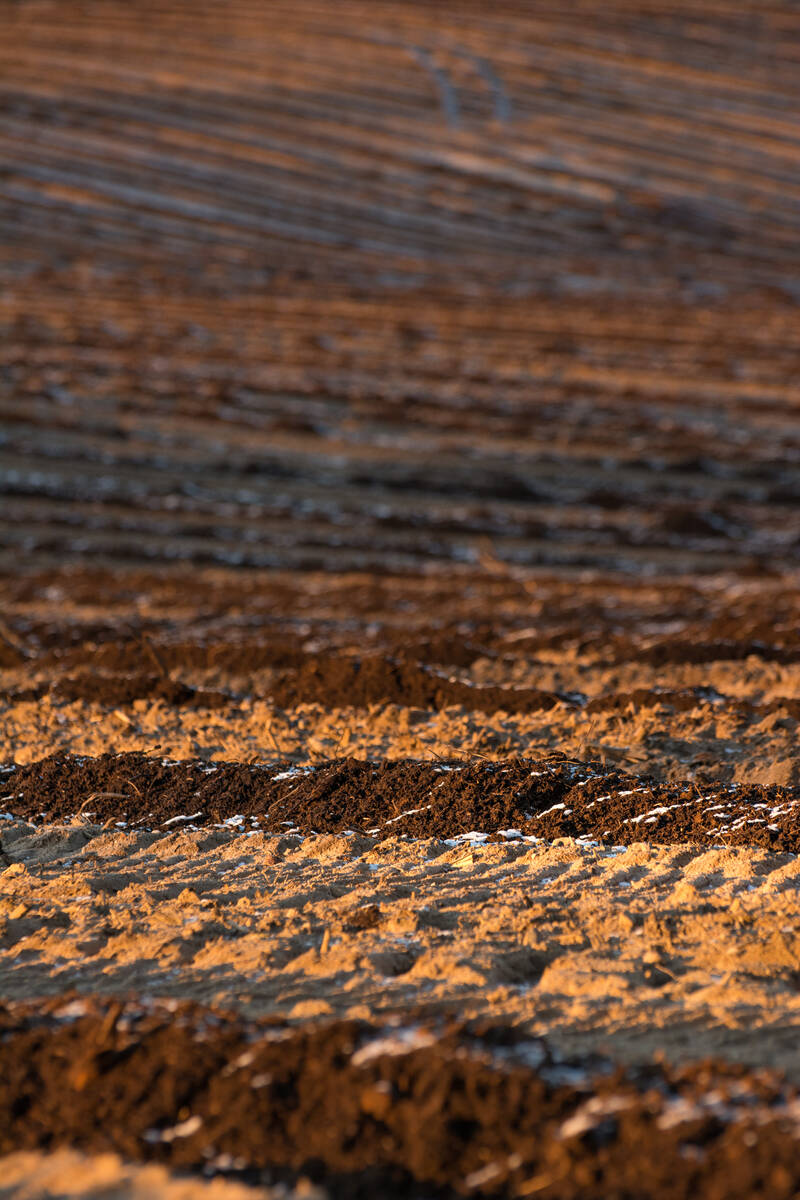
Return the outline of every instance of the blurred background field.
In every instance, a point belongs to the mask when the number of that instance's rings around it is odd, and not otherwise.
[[[796,567],[800,556],[798,381],[800,278],[800,10],[792,3],[474,3],[226,3],[6,0],[0,52],[0,482],[4,494],[3,567],[83,561],[412,571],[479,563],[487,545],[498,561],[531,568],[760,573]]]

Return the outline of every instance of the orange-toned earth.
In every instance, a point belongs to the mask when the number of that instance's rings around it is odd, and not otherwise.
[[[800,432],[799,11],[794,4],[632,0],[552,6],[530,2],[296,1],[8,0],[0,43],[0,1190],[3,1200],[453,1199],[463,1197],[782,1199],[798,1195],[800,940]]]

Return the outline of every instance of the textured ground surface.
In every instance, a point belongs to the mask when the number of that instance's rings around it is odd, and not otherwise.
[[[748,1064],[781,1067],[800,1083],[796,1028],[800,1013],[799,932],[796,927],[800,866],[796,855],[678,846],[587,847],[568,839],[542,845],[450,843],[436,839],[379,841],[358,836],[278,837],[225,832],[109,833],[87,823],[31,831],[7,822],[3,839],[12,862],[0,878],[0,989],[9,999],[76,990],[85,994],[186,997],[255,1015],[390,1017],[412,1010],[507,1019],[571,1052],[597,1048],[631,1062],[646,1060],[659,1048],[681,1061],[716,1053]]]
[[[800,854],[800,295],[799,14],[796,4],[626,0],[605,4],[355,2],[0,0],[0,1197],[4,1200],[374,1200],[449,1200],[466,1195],[581,1200],[788,1200],[799,1193]]]
[[[0,468],[8,485],[5,560],[63,558],[349,568],[474,562],[483,538],[508,562],[714,571],[799,561],[796,397],[800,168],[797,152],[799,12],[794,4],[633,0],[560,6],[382,0],[366,3],[197,4],[186,0],[19,0],[5,4],[0,97],[2,438]]]
[[[180,1176],[159,1165],[138,1166],[126,1163],[113,1153],[85,1155],[69,1150],[60,1150],[49,1154],[33,1151],[13,1153],[0,1158],[0,1196],[5,1200],[138,1200],[296,1200],[325,1200],[325,1193],[311,1185],[302,1185],[297,1189],[248,1187],[218,1178],[202,1183],[190,1176]]]

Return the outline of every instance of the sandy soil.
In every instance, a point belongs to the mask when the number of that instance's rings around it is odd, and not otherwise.
[[[67,1150],[50,1153],[21,1152],[0,1158],[0,1199],[5,1200],[325,1200],[325,1191],[309,1183],[291,1189],[283,1185],[275,1188],[248,1187],[218,1178],[205,1181],[155,1165],[142,1166],[123,1162],[116,1154],[84,1155]]]
[[[688,712],[667,716],[661,707],[608,714],[575,710],[526,715],[469,712],[455,705],[439,712],[387,705],[371,713],[356,709],[325,709],[315,705],[280,711],[268,702],[244,701],[223,712],[183,709],[145,700],[112,709],[82,702],[54,704],[47,700],[7,705],[0,737],[0,761],[30,763],[58,750],[94,756],[108,750],[150,752],[156,747],[177,758],[237,761],[281,755],[303,762],[320,760],[344,753],[356,758],[467,757],[474,755],[492,759],[535,755],[557,749],[580,759],[595,757],[665,779],[698,779],[784,785],[800,783],[797,716],[779,704],[774,710],[743,713],[701,703]]]
[[[795,926],[800,885],[800,861],[795,855],[635,844],[627,848],[586,847],[567,838],[551,846],[369,840],[359,836],[277,837],[210,832],[166,834],[106,832],[88,824],[30,830],[7,820],[2,833],[11,861],[0,876],[0,983],[4,997],[20,999],[70,990],[124,996],[186,997],[255,1015],[384,1017],[414,1009],[507,1019],[569,1051],[599,1049],[625,1061],[641,1061],[659,1050],[680,1061],[706,1055],[784,1068],[800,1083],[796,1031],[800,1017],[800,947]]]

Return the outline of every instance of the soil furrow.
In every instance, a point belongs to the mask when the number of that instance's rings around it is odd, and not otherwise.
[[[569,7],[516,0],[227,0],[0,0],[0,1174],[0,1198],[211,1200],[260,1195],[266,1200],[513,1200],[786,1200],[800,1193],[800,933],[800,564],[798,10],[793,0],[575,0]]]
[[[0,777],[1,803],[10,815],[34,820],[63,821],[84,813],[98,823],[119,822],[128,827],[156,828],[178,820],[195,827],[247,822],[261,831],[338,832],[353,830],[385,837],[454,837],[473,834],[503,838],[530,837],[549,840],[565,836],[626,845],[646,840],[667,844],[694,842],[707,846],[760,846],[775,851],[800,852],[800,788],[795,786],[666,784],[638,777],[596,762],[576,762],[557,754],[545,759],[429,763],[416,760],[372,762],[345,758],[300,766],[286,761],[266,764],[175,762],[152,754],[105,754],[95,759],[60,754],[25,766],[4,766]]]

